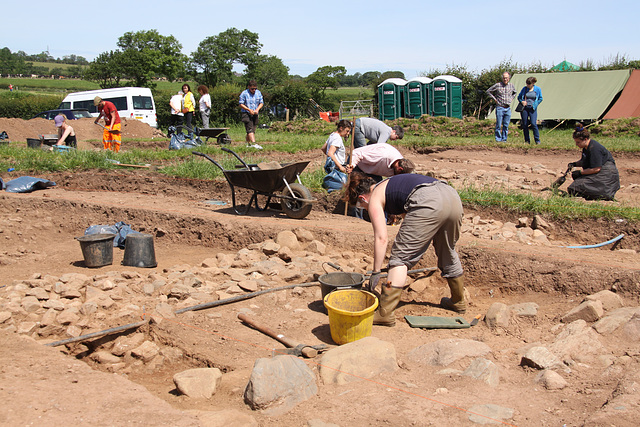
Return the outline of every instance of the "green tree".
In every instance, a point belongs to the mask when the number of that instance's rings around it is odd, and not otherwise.
[[[181,53],[182,45],[172,36],[163,36],[154,29],[149,31],[128,32],[119,38],[117,45],[121,50],[120,64],[122,77],[133,80],[135,86],[144,87],[155,87],[153,77],[164,76],[173,81],[179,74],[183,73],[186,57]]]
[[[371,86],[373,85],[373,83],[379,80],[381,76],[381,73],[377,71],[370,71],[366,72],[361,76],[359,84],[364,87]]]
[[[308,87],[302,80],[290,79],[282,85],[280,85],[272,89],[270,101],[272,105],[283,104],[289,109],[291,118],[294,118],[302,112],[309,102],[310,96],[310,92]]]
[[[122,53],[118,51],[102,52],[94,61],[90,63],[83,76],[88,80],[97,82],[101,88],[110,88],[120,86],[120,81],[122,76],[121,69],[121,61]]]
[[[208,37],[201,42],[195,52],[192,53],[191,60],[197,70],[201,71],[204,76],[204,83],[213,88],[218,84],[224,82],[228,83],[233,81],[233,68],[234,64],[241,64],[248,66],[251,60],[255,60],[260,53],[262,46],[258,41],[259,35],[245,29],[241,31],[235,28],[230,28],[214,36]]]
[[[329,88],[337,90],[340,85],[339,82],[342,77],[346,74],[346,68],[342,66],[322,66],[308,76],[305,80],[310,89],[313,98],[315,98],[317,102],[322,103],[325,97],[325,91]]]
[[[271,88],[283,83],[288,79],[289,67],[285,66],[281,59],[275,56],[267,55],[259,55],[248,58],[248,62],[245,74],[246,81],[254,79],[258,82],[259,86],[267,88]]]

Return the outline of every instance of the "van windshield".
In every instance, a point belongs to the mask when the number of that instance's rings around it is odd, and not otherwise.
[[[137,110],[153,110],[153,107],[152,98],[148,96],[133,96],[132,98],[133,104],[133,108]]]
[[[92,113],[98,113],[97,107],[93,103],[93,99],[90,100],[74,101],[73,106],[74,109],[88,109]],[[128,111],[126,95],[122,97],[108,98],[104,98],[105,101],[109,101],[113,103],[118,111]]]

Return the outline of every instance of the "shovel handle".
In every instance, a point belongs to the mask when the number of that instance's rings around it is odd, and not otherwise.
[[[239,313],[237,317],[242,321],[257,330],[272,338],[273,338],[290,348],[294,348],[300,345],[300,343],[292,339],[280,334],[264,325],[258,323],[253,319],[244,313]],[[302,355],[308,358],[313,358],[317,356],[317,350],[309,346],[305,346],[301,351]]]

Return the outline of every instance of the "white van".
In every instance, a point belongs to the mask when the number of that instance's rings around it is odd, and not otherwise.
[[[128,87],[105,89],[70,93],[66,96],[58,108],[63,109],[70,109],[85,108],[89,110],[93,117],[98,117],[97,107],[93,103],[94,98],[98,96],[104,100],[112,102],[116,107],[121,118],[132,119],[136,119],[148,124],[153,127],[157,127],[157,118],[154,100],[150,88]]]

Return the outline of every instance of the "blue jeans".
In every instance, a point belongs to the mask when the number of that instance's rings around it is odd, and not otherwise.
[[[506,142],[508,134],[508,128],[511,116],[511,107],[496,106],[496,116],[495,139],[498,142]]]
[[[524,138],[525,142],[530,143],[529,126],[531,126],[533,131],[534,140],[536,144],[540,144],[540,139],[539,132],[537,124],[537,110],[535,110],[531,107],[525,107],[521,113],[522,123]]]

